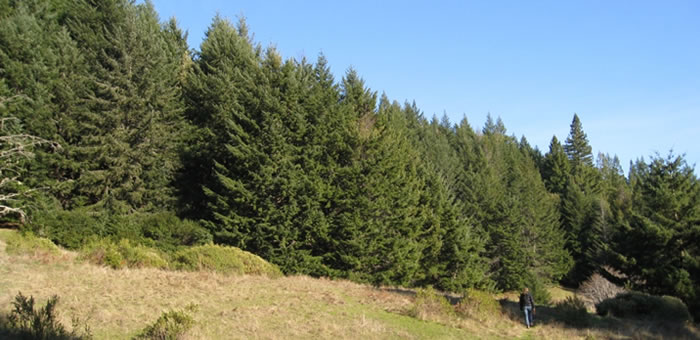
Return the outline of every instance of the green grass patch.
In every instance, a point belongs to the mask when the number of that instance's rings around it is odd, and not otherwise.
[[[467,333],[460,329],[430,321],[418,320],[412,317],[383,311],[370,310],[364,312],[367,318],[380,321],[395,329],[410,335],[415,338],[426,339],[461,339],[478,338],[476,337],[468,337]],[[406,337],[400,334],[396,334],[397,339]]]

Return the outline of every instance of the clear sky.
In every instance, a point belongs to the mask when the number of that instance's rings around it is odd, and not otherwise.
[[[326,56],[337,81],[351,65],[365,80],[367,86],[400,102],[414,100],[426,117],[447,115],[456,124],[465,116],[474,128],[481,129],[488,113],[503,120],[508,132],[519,138],[524,135],[532,145],[545,152],[553,135],[563,142],[568,134],[573,114],[578,113],[594,151],[617,155],[626,170],[631,160],[659,153],[665,157],[672,148],[675,154],[684,154],[690,166],[700,163],[700,0],[629,1],[619,0],[491,1],[345,1],[153,0],[162,21],[174,16],[188,35],[190,47],[198,50],[206,30],[217,13],[235,22],[239,16],[245,17],[255,40],[265,46],[275,46],[285,58],[306,57],[314,62],[320,52]]]

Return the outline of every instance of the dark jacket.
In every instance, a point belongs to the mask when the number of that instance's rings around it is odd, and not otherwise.
[[[526,306],[531,306],[534,310],[535,306],[534,301],[532,296],[529,292],[527,293],[521,293],[519,301],[521,311],[522,309],[523,311]]]

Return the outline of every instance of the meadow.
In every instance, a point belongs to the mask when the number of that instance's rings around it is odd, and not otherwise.
[[[517,293],[509,292],[498,294],[474,293],[479,299],[464,299],[460,296],[450,294],[444,299],[440,293],[430,290],[416,290],[397,287],[376,287],[343,280],[333,280],[303,276],[282,276],[235,274],[223,274],[208,270],[182,271],[151,268],[130,268],[114,269],[80,260],[79,254],[58,248],[49,243],[22,248],[15,245],[8,249],[8,239],[18,239],[17,231],[0,230],[0,314],[4,319],[10,314],[14,298],[18,293],[35,298],[38,305],[43,305],[53,294],[58,296],[58,320],[68,328],[75,327],[97,339],[125,339],[135,337],[165,313],[175,311],[187,311],[193,322],[179,338],[186,339],[566,339],[700,339],[700,332],[690,324],[674,324],[637,320],[626,320],[586,314],[586,326],[574,326],[560,314],[555,302],[572,297],[575,292],[557,287],[550,288],[553,305],[538,307],[535,328],[525,329],[517,305]],[[7,335],[8,329],[0,329],[0,335]]]

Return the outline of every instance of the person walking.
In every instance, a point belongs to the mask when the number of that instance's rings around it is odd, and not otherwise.
[[[535,312],[535,306],[533,298],[529,291],[528,287],[525,287],[519,298],[520,309],[524,312],[525,316],[525,321],[527,328],[534,326],[533,319],[533,315]]]

